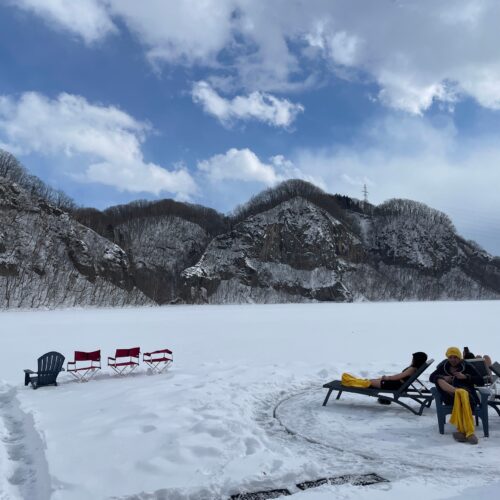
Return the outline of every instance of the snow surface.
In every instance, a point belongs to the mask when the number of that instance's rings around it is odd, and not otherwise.
[[[490,409],[490,439],[483,438],[482,428],[478,428],[479,446],[455,443],[450,435],[453,428],[447,424],[444,437],[438,433],[434,407],[418,417],[395,405],[379,406],[374,399],[347,394],[323,407],[323,383],[339,377],[344,370],[367,377],[398,371],[408,365],[412,351],[424,350],[438,362],[449,345],[468,345],[473,352],[488,353],[498,360],[500,349],[498,326],[500,302],[477,302],[313,304],[224,306],[173,306],[158,308],[96,309],[20,312],[8,311],[0,314],[2,361],[0,371],[0,499],[63,500],[114,498],[125,499],[222,499],[236,493],[288,488],[295,499],[443,499],[496,498],[500,489],[500,418]],[[174,351],[174,363],[167,373],[153,376],[144,369],[129,377],[115,377],[105,367],[96,379],[85,384],[72,381],[67,373],[61,373],[59,386],[34,390],[23,386],[23,368],[36,369],[36,358],[49,350],[60,351],[71,361],[74,350],[102,350],[103,365],[116,348],[139,346],[143,352],[168,347]],[[369,486],[325,485],[302,492],[294,486],[299,482],[346,474],[377,473],[391,482]]]

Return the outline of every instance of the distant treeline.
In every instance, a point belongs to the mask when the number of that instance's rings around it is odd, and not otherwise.
[[[266,190],[254,196],[246,203],[237,207],[234,211],[231,220],[233,224],[237,223],[251,216],[273,208],[279,204],[287,201],[295,197],[299,196],[307,200],[326,211],[339,220],[345,220],[345,209],[360,212],[364,212],[363,202],[345,196],[328,194],[316,186],[308,182],[297,179],[291,179],[283,182],[275,187]]]
[[[373,206],[345,196],[328,194],[316,186],[306,181],[295,179],[285,181],[254,196],[246,203],[237,207],[228,217],[215,210],[200,205],[175,201],[169,198],[157,201],[139,200],[126,204],[114,206],[102,211],[91,207],[78,207],[74,201],[62,191],[53,189],[37,177],[28,173],[26,169],[12,154],[0,149],[0,175],[17,183],[33,195],[45,199],[50,203],[68,212],[80,222],[105,237],[114,241],[116,227],[133,219],[166,216],[178,217],[196,224],[203,228],[209,235],[214,236],[228,231],[237,224],[247,218],[271,209],[278,205],[295,197],[300,196],[326,211],[334,217],[342,221],[346,219],[345,210],[360,212],[373,211]]]
[[[403,215],[408,218],[421,219],[425,219],[430,225],[444,226],[449,228],[454,232],[456,232],[455,228],[450,218],[444,213],[430,207],[421,202],[405,199],[390,199],[379,205],[375,209],[375,214],[385,216],[399,216]]]
[[[148,217],[167,216],[172,216],[181,218],[199,225],[209,234],[213,236],[225,232],[230,226],[228,218],[213,209],[198,205],[180,202],[169,199],[165,199],[157,201],[139,200],[126,204],[114,206],[102,211],[92,208],[79,208],[73,211],[72,215],[81,223],[91,228],[100,234],[109,238],[113,233],[115,227],[132,219]]]

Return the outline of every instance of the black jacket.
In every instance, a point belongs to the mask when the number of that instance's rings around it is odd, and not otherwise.
[[[484,381],[475,368],[471,365],[462,360],[460,364],[457,366],[458,370],[466,376],[466,379],[453,378],[451,385],[457,388],[462,388],[468,391],[477,403],[477,396],[474,390],[475,386],[484,386]],[[429,381],[436,384],[438,379],[449,375],[454,376],[450,370],[451,366],[448,360],[446,359],[439,364],[429,378]]]

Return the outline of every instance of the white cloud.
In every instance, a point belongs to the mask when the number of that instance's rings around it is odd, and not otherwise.
[[[233,180],[245,182],[255,182],[270,186],[287,179],[294,178],[301,178],[322,186],[324,185],[320,178],[315,178],[306,174],[298,168],[289,160],[281,155],[272,156],[267,163],[261,161],[257,155],[249,149],[238,149],[232,148],[225,153],[212,156],[211,158],[198,162],[198,169],[208,177],[212,182],[219,183],[226,180]]]
[[[236,88],[264,92],[300,89],[317,81],[317,74],[329,71],[341,76],[357,73],[379,85],[379,101],[390,107],[420,115],[435,102],[452,102],[460,97],[469,96],[486,108],[500,109],[500,61],[498,57],[500,4],[497,0],[418,0],[378,0],[335,0],[274,0],[270,2],[257,2],[253,0],[178,0],[174,2],[125,0],[16,0],[17,6],[29,10],[91,42],[104,37],[116,29],[113,19],[120,20],[142,44],[149,59],[160,67],[162,63],[209,67],[215,77],[229,79]]]
[[[319,49],[323,57],[334,65],[345,66],[371,77],[380,87],[379,100],[390,107],[420,115],[435,102],[452,103],[466,95],[470,96],[483,106],[493,109],[500,109],[500,62],[495,48],[500,44],[500,36],[495,19],[500,15],[500,4],[492,0],[478,2],[471,0],[447,0],[435,3],[431,0],[411,1],[352,2],[341,0],[332,5],[324,19],[314,28],[306,39],[311,46]],[[339,34],[344,34],[345,42],[340,44],[339,50],[332,49],[339,42]]]
[[[224,154],[215,155],[208,160],[204,160],[198,163],[198,169],[206,173],[212,181],[219,181],[227,179],[245,181],[255,181],[267,185],[272,185],[279,181],[279,175],[276,173],[273,165],[263,163],[250,149],[238,149],[232,148]]]
[[[101,0],[7,0],[11,3],[21,8],[32,12],[46,19],[49,24],[69,31],[82,37],[86,43],[91,43],[101,39],[109,34],[118,31]]]
[[[62,155],[80,158],[85,171],[75,173],[82,180],[98,182],[131,192],[139,192],[144,191],[156,194],[167,191],[173,193],[182,198],[188,197],[196,192],[196,185],[188,172],[182,169],[170,171],[152,163],[145,163],[141,150],[141,145],[150,127],[115,107],[91,104],[82,97],[63,93],[52,100],[38,93],[28,92],[16,99],[0,95],[0,140],[11,150],[26,154],[33,152],[58,157]]]
[[[289,127],[296,118],[304,109],[302,105],[293,103],[286,99],[280,99],[266,93],[258,92],[253,92],[246,96],[237,96],[230,100],[222,97],[205,81],[201,81],[194,84],[192,91],[192,95],[194,102],[199,103],[203,107],[204,111],[214,116],[224,124],[229,124],[235,120],[248,120],[252,119],[263,122],[276,127]]]

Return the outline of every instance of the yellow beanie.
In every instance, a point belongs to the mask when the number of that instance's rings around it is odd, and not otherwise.
[[[462,359],[462,353],[459,348],[455,347],[449,347],[446,352],[446,357],[455,356],[459,358],[460,359]]]

